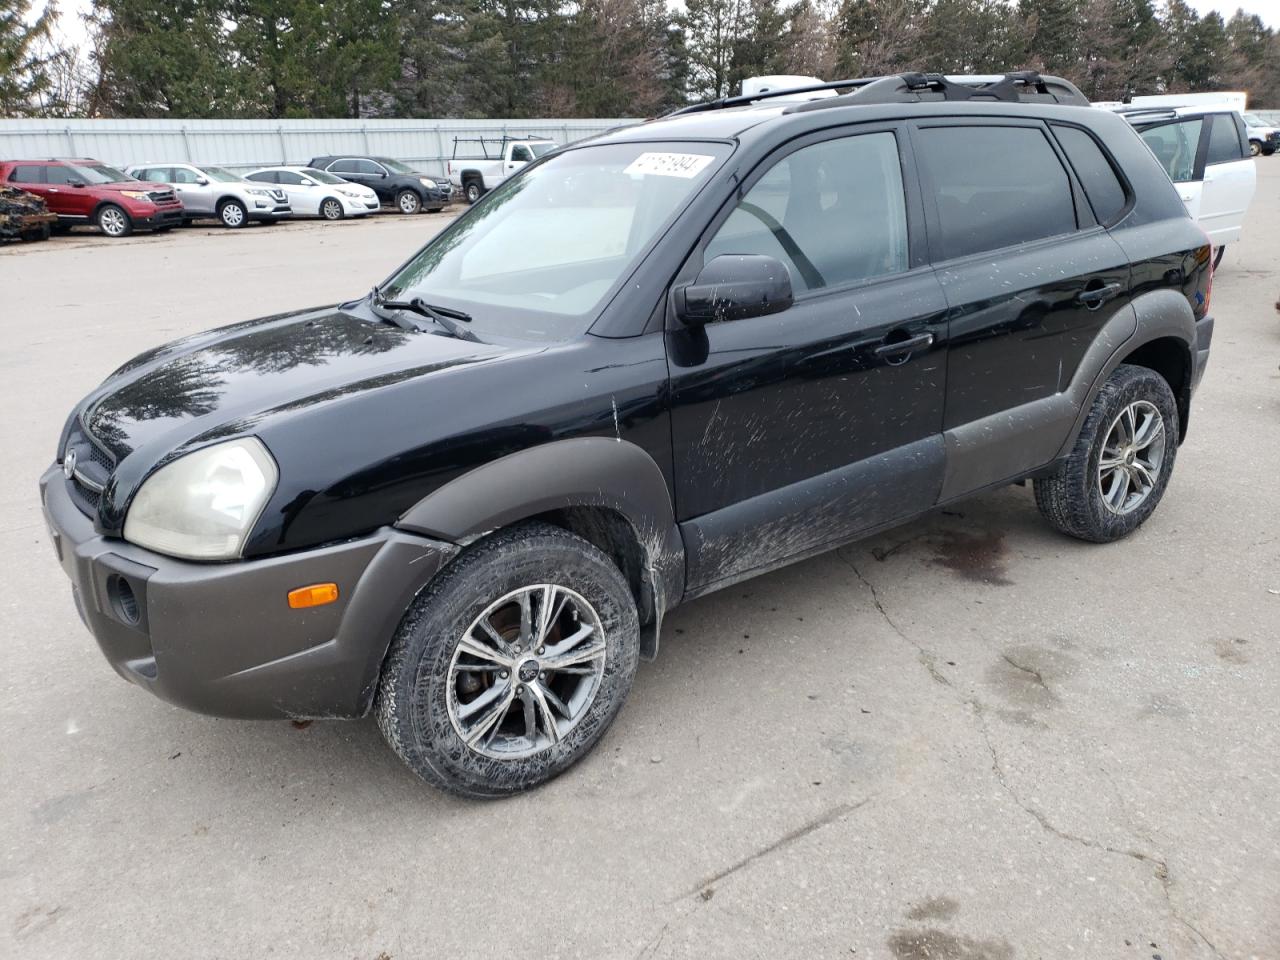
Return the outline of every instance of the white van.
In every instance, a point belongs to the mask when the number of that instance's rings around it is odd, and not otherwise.
[[[1220,262],[1226,245],[1239,240],[1245,215],[1255,193],[1256,173],[1245,125],[1240,113],[1220,101],[1216,104],[1169,107],[1122,107],[1117,111],[1132,124],[1168,172],[1190,214],[1206,232],[1217,251],[1215,266]]]

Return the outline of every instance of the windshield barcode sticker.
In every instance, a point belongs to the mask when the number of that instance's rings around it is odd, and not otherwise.
[[[707,155],[660,152],[647,152],[642,154],[625,169],[624,173],[635,176],[653,175],[686,178],[693,178],[712,162],[713,156]]]

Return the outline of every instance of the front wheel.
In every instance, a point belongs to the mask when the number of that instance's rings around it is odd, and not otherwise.
[[[547,524],[531,523],[504,531],[466,550],[411,605],[392,644],[379,686],[374,712],[388,744],[415,773],[430,784],[471,798],[499,797],[550,781],[588,753],[613,721],[630,689],[638,663],[639,631],[636,608],[625,578],[607,555],[583,539]]]
[[[421,206],[421,200],[418,194],[412,190],[403,190],[396,194],[395,202],[397,207],[401,213],[410,215],[419,213]]]
[[[132,222],[125,210],[114,204],[107,204],[100,209],[97,215],[97,223],[102,233],[110,238],[119,238],[127,236],[132,230]]]
[[[247,220],[247,213],[245,207],[237,200],[227,200],[220,204],[217,212],[221,222],[226,228],[237,229],[243,227]]]
[[[1260,155],[1262,152],[1262,145],[1257,141],[1250,141],[1250,154],[1255,157]]]
[[[1178,450],[1179,416],[1175,399],[1167,381],[1159,373],[1144,367],[1121,365],[1107,379],[1094,401],[1070,456],[1054,475],[1034,481],[1035,500],[1041,513],[1057,530],[1083,540],[1100,543],[1118,540],[1135,530],[1154,512],[1167,486]]]
[[[1213,263],[1213,269],[1216,271],[1219,267],[1223,259],[1225,252],[1225,245],[1218,247]]]
[[[327,198],[321,204],[320,209],[320,213],[323,218],[330,221],[335,221],[343,219],[344,215],[344,211],[341,202],[334,198]]]

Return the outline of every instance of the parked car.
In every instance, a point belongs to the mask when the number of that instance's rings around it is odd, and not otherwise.
[[[0,186],[0,239],[45,240],[49,238],[52,226],[58,218],[49,212],[43,199],[36,195],[11,186]]]
[[[1069,82],[1026,73],[970,85],[919,74],[840,84],[853,93],[779,106],[765,94],[717,101],[568,147],[531,164],[457,219],[363,298],[222,328],[153,349],[120,367],[71,411],[40,487],[44,513],[82,616],[118,674],[174,703],[210,714],[244,717],[375,716],[392,749],[425,781],[472,797],[508,794],[548,781],[590,751],[623,705],[640,658],[656,656],[663,617],[673,606],[1001,485],[1030,479],[1039,511],[1059,532],[1098,544],[1123,538],[1150,518],[1166,491],[1211,346],[1211,250],[1156,159],[1120,117],[1093,108]]]
[[[292,211],[287,195],[280,188],[251,183],[237,174],[217,166],[176,163],[148,163],[128,167],[128,173],[143,180],[171,185],[184,204],[186,220],[216,217],[224,227],[237,229],[249,222],[273,223],[289,217]]]
[[[487,192],[530,163],[558,148],[554,142],[543,138],[529,137],[520,138],[504,137],[500,138],[454,138],[453,158],[447,162],[447,171],[450,183],[460,189],[469,203],[475,203]]]
[[[1270,124],[1257,114],[1248,113],[1242,115],[1246,128],[1250,147],[1250,151],[1253,156],[1264,155],[1269,156],[1275,153],[1280,146],[1280,128]]]
[[[450,202],[451,188],[448,181],[422,174],[403,163],[390,158],[334,155],[313,158],[307,167],[326,171],[348,181],[370,187],[382,201],[391,203],[402,213],[439,212]]]
[[[374,190],[361,184],[352,183],[325,171],[303,167],[280,166],[264,168],[246,175],[246,180],[278,186],[286,194],[295,216],[318,216],[330,221],[351,217],[362,217],[378,210],[381,204]]]
[[[171,189],[143,184],[115,168],[92,159],[65,159],[0,161],[0,183],[8,183],[42,198],[57,218],[56,227],[65,229],[80,223],[96,224],[102,233],[111,238],[125,237],[135,229],[167,230],[183,221],[183,206]]]
[[[1244,220],[1256,189],[1256,171],[1250,156],[1244,121],[1239,113],[1222,105],[1165,108],[1122,108],[1118,112],[1135,127],[1167,172],[1189,213],[1205,230],[1216,249],[1215,266],[1221,262],[1226,246],[1239,240]]]

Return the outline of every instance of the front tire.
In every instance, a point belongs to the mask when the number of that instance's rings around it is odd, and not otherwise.
[[[220,220],[224,227],[231,229],[238,229],[243,227],[247,221],[247,212],[243,204],[236,200],[224,200],[218,207],[217,212]]]
[[[128,236],[132,231],[133,227],[131,219],[124,209],[114,204],[106,204],[98,212],[96,216],[97,225],[103,234],[112,238],[120,238]]]
[[[546,524],[532,522],[500,533],[472,547],[455,559],[411,605],[394,639],[381,678],[373,712],[390,747],[422,780],[442,789],[473,798],[500,797],[535,787],[562,773],[589,752],[614,719],[629,692],[638,663],[639,629],[635,605],[625,578],[607,555],[580,537]]]
[[[1082,540],[1099,543],[1115,541],[1133,532],[1154,512],[1167,486],[1178,450],[1179,414],[1174,396],[1166,380],[1154,370],[1123,364],[1112,373],[1098,393],[1067,461],[1051,476],[1034,481],[1035,500],[1042,515],[1059,531]]]
[[[1250,152],[1251,156],[1256,157],[1262,153],[1262,145],[1257,141],[1250,141]]]
[[[395,202],[398,209],[402,214],[411,215],[419,213],[421,209],[421,199],[417,193],[412,190],[405,189],[396,194]]]
[[[320,204],[320,214],[325,220],[332,221],[337,221],[343,219],[344,215],[344,210],[340,201],[335,198],[327,198]]]

